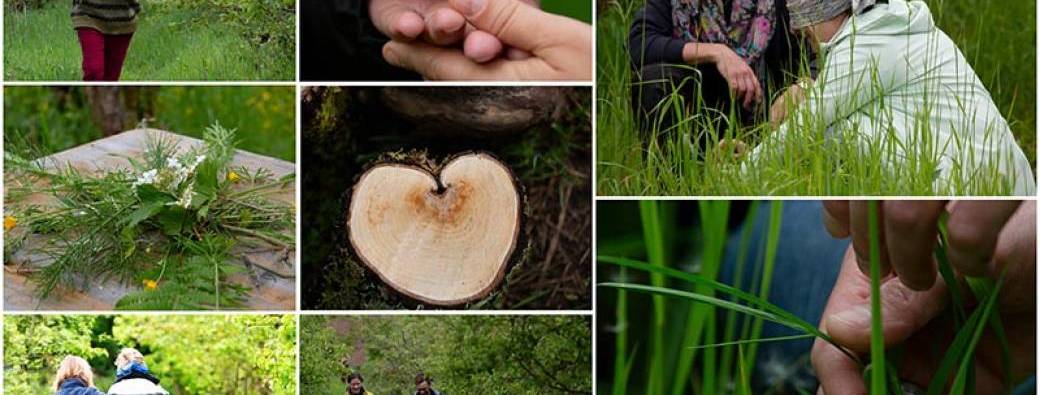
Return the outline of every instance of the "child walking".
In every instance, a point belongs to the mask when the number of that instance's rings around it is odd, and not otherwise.
[[[73,25],[77,33],[82,51],[83,80],[88,81],[115,81],[119,79],[131,39],[137,27],[137,16],[141,8],[137,0],[73,0],[71,15]]]

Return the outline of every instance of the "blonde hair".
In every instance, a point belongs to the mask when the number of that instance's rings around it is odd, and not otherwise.
[[[56,374],[53,386],[55,392],[59,391],[62,382],[71,378],[77,378],[83,381],[89,387],[94,387],[92,368],[86,360],[80,357],[71,355],[65,357],[61,363]]]
[[[115,365],[117,368],[121,368],[130,363],[135,362],[144,363],[144,358],[142,353],[137,350],[133,348],[123,348],[118,355],[115,361]]]

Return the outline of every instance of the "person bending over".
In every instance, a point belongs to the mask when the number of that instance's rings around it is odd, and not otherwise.
[[[1012,135],[1009,125],[965,57],[952,40],[936,26],[927,4],[921,1],[891,0],[788,0],[792,27],[802,33],[824,58],[818,79],[804,81],[789,88],[772,108],[772,121],[780,128],[764,139],[751,155],[751,164],[766,158],[782,158],[789,131],[823,126],[827,140],[851,139],[862,153],[874,151],[888,168],[915,166],[934,172],[930,178],[939,190],[948,190],[953,185],[969,185],[989,177],[985,170],[994,169],[1004,178],[1003,183],[1016,195],[1035,195],[1035,182],[1031,166]]]

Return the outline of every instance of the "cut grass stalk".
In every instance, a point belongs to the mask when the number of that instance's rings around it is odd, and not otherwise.
[[[763,263],[763,271],[758,296],[762,300],[768,300],[777,250],[779,246],[779,237],[783,211],[783,201],[774,201],[770,203],[770,214],[766,239],[765,252]],[[749,347],[747,355],[747,359],[742,362],[747,365],[747,369],[754,375],[753,367],[755,363],[757,350],[757,344],[752,343]],[[762,321],[756,319],[752,325],[751,339],[755,339],[760,338],[763,324]]]
[[[743,283],[744,269],[746,265],[747,253],[754,227],[755,220],[758,216],[758,212],[761,202],[755,201],[750,203],[750,205],[741,233],[738,249],[733,278],[733,284],[734,288],[741,289]],[[722,350],[720,377],[727,378],[731,376],[733,366],[734,348],[730,346],[725,346]],[[726,315],[725,325],[723,338],[725,342],[732,342],[735,338],[736,321],[737,317],[735,311],[728,311]],[[729,296],[729,301],[735,301],[734,296]],[[743,361],[744,357],[738,356],[738,361]]]
[[[717,276],[722,260],[722,256],[725,248],[726,234],[730,205],[729,201],[700,201],[699,205],[701,217],[701,226],[703,242],[703,249],[700,274],[705,279],[714,280]],[[714,322],[713,317],[715,313],[713,306],[705,304],[692,304],[687,316],[686,329],[682,344],[693,344],[698,342],[707,322],[711,331],[710,323]],[[691,367],[695,357],[695,349],[684,349],[680,351],[675,377],[673,377],[672,390],[672,395],[680,395],[687,392]],[[704,285],[695,285],[694,292],[710,296],[714,295],[711,288]],[[715,384],[705,379],[704,385]],[[705,341],[713,342],[713,339]]]
[[[615,340],[615,352],[613,393],[616,395],[625,395],[627,390],[629,373],[631,368],[631,364],[635,361],[634,354],[626,360],[628,324],[627,317],[627,291],[617,289],[616,314],[617,318]],[[621,278],[625,278],[626,268],[620,268]]]
[[[647,394],[656,394],[663,391],[665,361],[664,344],[665,306],[663,296],[654,296],[653,300],[654,312],[653,317],[654,329],[651,335],[651,349],[652,357],[647,388]],[[664,266],[665,260],[664,236],[662,230],[658,201],[640,201],[640,210],[647,256],[651,264]],[[651,284],[657,287],[665,286],[665,277],[659,274],[651,273]]]
[[[881,278],[880,245],[878,218],[878,201],[869,201],[868,206],[868,230],[870,242],[870,263],[871,295],[870,299],[871,307],[871,330],[870,349],[871,363],[870,388],[871,394],[880,395],[887,395],[886,384],[886,367],[884,337],[882,329],[881,294],[880,290]]]

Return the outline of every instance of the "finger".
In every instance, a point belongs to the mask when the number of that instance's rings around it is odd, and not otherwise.
[[[399,2],[382,2],[371,2],[370,14],[373,23],[379,31],[394,40],[408,41],[416,39],[422,34],[425,29],[425,24],[423,19],[413,8],[406,6]]]
[[[820,392],[829,395],[857,395],[866,394],[866,388],[860,372],[862,368],[856,362],[840,351],[833,345],[817,338],[811,352],[811,361],[820,383]]]
[[[499,39],[483,31],[475,30],[467,35],[465,39],[463,49],[466,56],[479,63],[484,63],[498,57],[502,50],[502,44]]]
[[[465,36],[466,20],[459,12],[449,7],[441,7],[429,13],[426,21],[427,33],[427,41],[432,44],[439,45],[451,45],[459,42],[463,40]]]
[[[992,267],[989,271],[997,275],[1006,269],[1005,278],[1006,282],[1001,291],[1001,302],[1002,310],[1013,312],[1025,312],[1035,315],[1036,265],[1036,201],[1026,201],[1021,204],[1000,233],[999,239],[995,248]]]
[[[870,280],[856,268],[852,253],[847,253],[837,280],[833,289],[822,319],[828,333],[835,341],[856,352],[863,353],[869,352],[871,335]],[[946,284],[939,279],[931,289],[919,293],[908,288],[900,281],[894,281],[890,279],[882,284],[880,288],[882,329],[886,346],[901,343],[944,310],[946,303]]]
[[[744,80],[745,85],[747,89],[744,96],[744,108],[750,108],[751,104],[755,97],[754,82],[750,76],[745,75]]]
[[[884,208],[885,247],[888,251],[889,262],[901,281],[911,289],[921,291],[929,289],[934,283],[937,272],[933,254],[938,241],[938,220],[946,205],[946,201],[885,201]]]
[[[828,232],[835,238],[844,238],[849,237],[850,233],[849,222],[849,201],[844,201],[828,200],[823,202],[824,212],[824,225]]]
[[[522,50],[517,48],[510,47],[505,50],[505,57],[510,60],[522,60],[527,59],[533,56],[530,52]]]
[[[499,38],[504,43],[534,53],[558,39],[569,39],[562,35],[568,31],[569,23],[567,18],[544,12],[522,1],[514,0],[451,0],[452,6],[463,14],[471,24],[477,28]]]
[[[516,61],[497,59],[484,64],[474,62],[457,49],[441,47],[419,42],[406,42],[392,41],[383,46],[383,57],[388,63],[414,71],[431,80],[507,80],[528,79],[532,76],[552,75],[554,70],[538,58]]]
[[[868,213],[868,201],[851,201],[849,207],[850,230],[852,238],[852,242],[856,255],[856,259],[860,269],[863,274],[869,275],[870,271],[870,249],[871,243],[869,231]],[[878,239],[881,244],[879,246],[881,269],[882,276],[886,276],[890,269],[887,253],[887,249],[883,247],[885,242],[885,237],[884,226],[879,223],[878,230],[879,234]],[[878,219],[884,218],[884,205],[878,202]]]
[[[1021,202],[1017,201],[959,201],[951,206],[949,220],[947,224],[949,247],[948,252],[951,265],[964,274],[971,276],[985,276],[990,275],[989,264],[992,260],[998,237],[1011,216],[1018,208]]]

